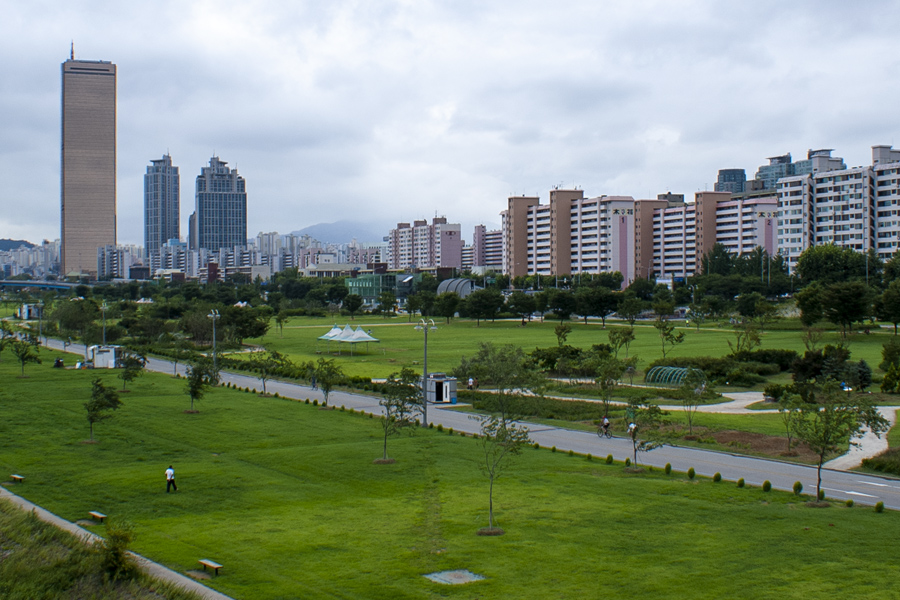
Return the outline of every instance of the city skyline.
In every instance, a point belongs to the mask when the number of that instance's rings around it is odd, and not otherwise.
[[[477,222],[495,230],[507,196],[544,195],[549,188],[578,186],[589,193],[652,198],[669,190],[689,196],[699,190],[714,190],[718,169],[743,168],[750,174],[769,157],[790,153],[799,158],[810,148],[832,148],[852,166],[867,164],[871,145],[895,143],[891,101],[898,90],[891,26],[900,11],[895,4],[790,3],[762,2],[744,6],[702,1],[683,3],[636,2],[620,6],[583,2],[470,5],[442,3],[360,5],[340,2],[329,6],[221,3],[212,6],[161,2],[151,14],[126,5],[103,15],[85,2],[67,3],[50,12],[26,3],[9,5],[0,47],[19,58],[0,67],[7,89],[0,97],[9,126],[0,128],[0,174],[5,180],[0,202],[33,208],[0,215],[0,238],[54,239],[50,216],[58,209],[59,171],[59,64],[75,39],[75,56],[110,60],[118,65],[118,242],[142,242],[142,179],[148,159],[169,151],[192,173],[214,153],[225,156],[254,184],[249,232],[294,229],[341,220],[349,213],[386,231],[399,218],[432,218],[436,213],[460,222],[466,238]],[[866,80],[866,88],[840,82]]]

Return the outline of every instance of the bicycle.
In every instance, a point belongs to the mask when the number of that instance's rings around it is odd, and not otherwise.
[[[602,439],[602,438],[606,437],[608,440],[613,438],[611,431],[611,427],[604,428],[602,424],[598,427],[597,433],[598,437]]]

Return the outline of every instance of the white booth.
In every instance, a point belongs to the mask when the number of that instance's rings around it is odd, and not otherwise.
[[[457,400],[457,382],[456,378],[447,376],[443,373],[429,373],[426,382],[426,398],[429,403],[441,403],[456,404]]]
[[[98,345],[88,346],[86,360],[92,363],[95,368],[107,368],[112,369],[121,366],[123,354],[123,350],[121,346],[113,345],[104,346]]]

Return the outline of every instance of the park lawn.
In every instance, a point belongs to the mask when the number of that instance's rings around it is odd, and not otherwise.
[[[83,444],[89,433],[83,407],[95,375],[118,387],[115,372],[51,370],[52,353],[44,351],[44,365],[29,365],[22,380],[10,360],[0,362],[0,468],[25,475],[27,482],[12,489],[65,518],[76,521],[95,509],[136,524],[135,550],[180,572],[197,567],[198,558],[211,558],[226,566],[209,584],[236,598],[496,598],[525,597],[806,598],[817,595],[893,598],[894,574],[890,569],[874,569],[894,540],[900,516],[860,507],[811,510],[788,493],[770,492],[655,472],[625,475],[620,464],[607,465],[581,457],[528,448],[496,484],[495,509],[506,536],[487,539],[473,534],[486,523],[487,479],[478,471],[479,441],[430,430],[392,440],[388,450],[398,463],[379,467],[370,462],[382,452],[378,419],[225,389],[213,390],[198,406],[199,414],[185,414],[184,381],[151,373],[132,383],[115,417],[96,426],[97,444]],[[457,588],[431,583],[422,574],[465,567],[487,579]],[[162,470],[174,463],[180,491],[165,495]]]
[[[343,316],[336,323],[342,327],[347,324],[369,330],[381,343],[357,344],[352,357],[346,344],[338,353],[336,344],[324,342],[316,340],[335,324],[334,320],[325,318],[295,317],[288,320],[282,332],[273,325],[264,338],[248,339],[245,343],[258,344],[286,354],[295,362],[314,361],[321,357],[333,355],[348,375],[383,378],[405,366],[421,368],[423,360],[423,333],[414,329],[418,319],[409,322],[406,316],[386,318],[363,315],[352,321]],[[557,345],[554,329],[560,322],[555,320],[531,321],[523,328],[518,320],[481,321],[480,325],[467,319],[453,319],[449,325],[442,319],[435,321],[436,330],[429,332],[428,357],[429,372],[449,372],[457,366],[462,356],[474,354],[480,342],[519,345],[527,352],[537,348]],[[668,356],[724,356],[730,352],[729,341],[734,341],[734,333],[726,327],[688,327],[681,325],[677,330],[685,333],[684,342],[667,352]],[[649,321],[638,321],[635,326],[636,340],[630,345],[629,354],[638,356],[641,372],[655,360],[662,357],[662,350],[657,331]],[[886,329],[876,329],[869,335],[855,333],[848,338],[853,361],[864,359],[875,369],[881,361],[881,347],[893,334]],[[566,342],[573,346],[587,348],[594,344],[607,343],[609,337],[599,321],[591,320],[586,326],[580,319],[567,322],[573,327]],[[792,330],[767,330],[762,335],[762,348],[791,349],[801,353],[805,350],[801,332]],[[821,345],[841,342],[839,333],[830,331],[825,333]],[[607,330],[628,325],[615,321],[608,321]]]

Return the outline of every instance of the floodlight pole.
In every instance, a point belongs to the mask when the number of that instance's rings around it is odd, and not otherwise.
[[[210,313],[207,316],[212,319],[213,329],[213,334],[212,338],[213,344],[213,369],[216,374],[218,373],[217,364],[216,339],[216,322],[220,315],[216,309],[212,309]]]
[[[420,319],[419,323],[414,329],[424,331],[424,346],[423,367],[422,390],[423,421],[422,426],[428,428],[427,406],[428,402],[427,389],[427,379],[428,375],[427,364],[427,355],[428,339],[429,323],[432,330],[436,330],[435,322],[431,319]]]
[[[105,347],[106,343],[106,312],[108,308],[108,305],[105,299],[101,304],[100,308],[102,315],[102,343]]]

